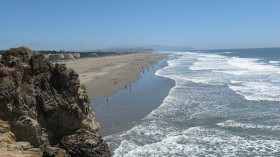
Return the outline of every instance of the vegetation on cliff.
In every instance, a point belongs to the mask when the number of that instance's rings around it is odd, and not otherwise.
[[[33,52],[29,49],[25,47],[18,48],[13,48],[3,53],[0,62],[0,119],[2,123],[0,123],[0,136],[8,133],[13,142],[7,143],[7,140],[0,140],[1,146],[3,143],[15,145],[21,141],[28,142],[30,146],[22,150],[27,151],[34,150],[38,155],[49,156],[110,156],[109,150],[107,144],[98,134],[99,124],[96,120],[84,87],[79,84],[79,75],[71,69],[67,69],[64,64],[53,64],[44,58],[42,54]],[[16,149],[10,149],[10,151],[16,151]]]

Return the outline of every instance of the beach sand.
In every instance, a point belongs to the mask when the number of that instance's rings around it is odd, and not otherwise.
[[[75,70],[79,74],[80,82],[86,86],[88,95],[91,100],[107,96],[110,96],[126,86],[128,86],[135,81],[140,78],[140,73],[145,69],[154,65],[158,61],[166,57],[164,54],[144,52],[145,53],[137,53],[121,55],[114,56],[110,56],[95,58],[89,58],[66,62],[67,67]]]
[[[95,112],[95,115],[99,122],[101,127],[99,131],[100,135],[105,136],[114,134],[122,132],[130,129],[141,122],[141,120],[161,105],[164,99],[169,93],[170,89],[175,86],[175,81],[168,78],[162,77],[155,74],[158,70],[168,66],[167,62],[165,59],[158,62],[152,67],[148,69],[141,73],[141,78],[136,81],[132,83],[131,87],[125,88],[120,90],[109,98],[109,101],[107,102],[105,97],[90,101]]]

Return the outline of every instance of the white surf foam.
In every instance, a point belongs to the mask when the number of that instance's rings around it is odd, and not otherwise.
[[[272,101],[280,101],[280,86],[276,86],[276,85],[272,83],[254,82],[245,82],[247,83],[242,83],[242,84],[237,86],[233,85],[229,85],[229,88],[233,90],[237,93],[244,96],[244,98],[248,100],[259,101],[263,100]]]
[[[237,67],[242,70],[242,69],[246,69],[250,71],[261,72],[274,72],[278,73],[279,72],[279,68],[276,66],[268,64],[262,63],[259,59],[249,58],[243,58],[231,57],[233,58],[229,58],[228,61],[229,64],[235,67]]]
[[[275,65],[279,65],[280,63],[280,61],[269,61],[269,63]]]
[[[280,125],[273,125],[275,126],[267,125],[258,124],[248,123],[243,123],[237,122],[233,120],[228,120],[226,121],[221,123],[217,123],[217,126],[225,128],[234,128],[251,129],[257,129],[273,131],[280,131]]]
[[[248,58],[228,57],[219,55],[207,54],[191,54],[197,56],[197,61],[192,64],[189,69],[194,71],[198,71],[198,75],[195,77],[188,77],[187,80],[192,81],[198,83],[202,83],[218,85],[227,85],[238,94],[242,95],[245,99],[250,100],[259,101],[263,100],[272,101],[280,101],[280,68],[272,64],[266,63],[261,62],[261,60],[253,58]],[[239,84],[232,84],[232,82],[239,82]],[[223,75],[217,75],[219,74],[225,74]]]
[[[231,52],[225,52],[223,53],[229,54],[233,53]]]
[[[138,145],[134,143],[136,142],[123,141],[121,145],[115,152],[115,156],[121,156],[125,157],[136,156],[196,156],[245,156],[252,155],[250,156],[259,155],[279,155],[280,147],[280,141],[276,140],[256,140],[255,137],[243,137],[232,135],[225,131],[220,130],[201,127],[192,127],[184,131],[180,132],[176,135],[171,136],[167,136],[160,141],[153,143],[149,143],[142,145]]]
[[[280,64],[280,61],[269,61],[269,63],[274,64]]]

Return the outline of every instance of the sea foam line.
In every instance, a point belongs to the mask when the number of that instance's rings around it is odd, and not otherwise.
[[[258,101],[264,100],[269,101],[280,101],[280,67],[267,63],[263,63],[260,59],[254,58],[246,58],[230,57],[214,54],[201,54],[200,53],[194,54],[185,54],[188,55],[192,55],[198,59],[188,68],[193,71],[197,71],[197,77],[185,76],[187,80],[192,81],[198,83],[202,83],[218,85],[226,85],[238,94],[242,95],[245,99],[249,100]],[[241,82],[238,84],[233,84],[230,82]],[[216,75],[218,74],[225,74],[223,75]]]

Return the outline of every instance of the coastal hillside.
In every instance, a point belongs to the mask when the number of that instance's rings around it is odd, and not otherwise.
[[[79,157],[88,156],[111,156],[106,142],[99,136],[98,131],[100,127],[91,108],[89,99],[84,86],[80,85],[79,76],[75,71],[66,68],[65,64],[53,64],[46,59],[42,54],[36,53],[25,47],[20,47],[11,49],[2,54],[2,58],[0,64],[0,156],[42,156],[46,157],[63,156]]]

